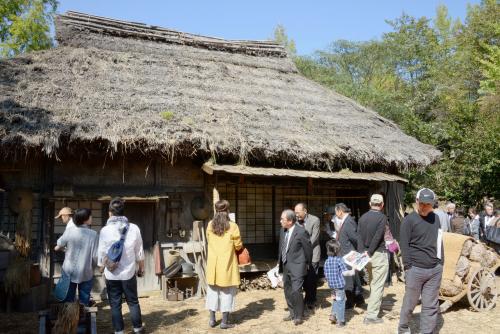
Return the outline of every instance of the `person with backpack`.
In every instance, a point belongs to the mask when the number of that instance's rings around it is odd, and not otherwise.
[[[124,215],[125,203],[121,198],[115,198],[111,200],[109,207],[109,218],[106,224],[101,230],[99,239],[98,258],[98,265],[104,273],[108,297],[111,308],[112,318],[112,322],[115,334],[120,334],[124,333],[124,325],[122,312],[121,308],[122,304],[122,295],[124,294],[130,311],[134,333],[144,333],[142,321],[141,311],[138,298],[136,274],[139,278],[144,275],[144,258],[143,243],[140,230],[138,226],[130,222]]]

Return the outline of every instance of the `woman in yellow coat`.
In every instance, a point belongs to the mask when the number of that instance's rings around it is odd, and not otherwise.
[[[240,276],[236,253],[243,248],[238,225],[230,220],[229,215],[229,202],[225,200],[221,200],[215,203],[215,214],[213,220],[208,223],[207,231],[208,253],[206,275],[208,285],[206,299],[206,307],[210,312],[210,318],[209,325],[214,328],[216,324],[215,312],[220,311],[223,317],[220,326],[221,330],[234,327],[228,320],[229,315],[234,309],[234,302],[237,289],[240,283]]]

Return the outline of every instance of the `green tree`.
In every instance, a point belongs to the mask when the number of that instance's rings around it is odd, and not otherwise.
[[[289,39],[288,35],[286,34],[286,30],[284,26],[280,24],[278,25],[277,25],[274,31],[274,36],[273,40],[279,44],[283,45],[287,51],[289,55],[294,56],[296,56],[296,47],[295,42],[293,39]]]
[[[49,48],[54,44],[49,33],[58,2],[57,0],[0,0],[0,57],[9,57],[21,53]]]
[[[395,20],[387,21],[392,29],[379,40],[362,42],[336,41],[326,50],[317,51],[313,56],[295,58],[295,63],[303,75],[354,99],[396,122],[404,132],[426,143],[434,145],[443,152],[442,160],[424,170],[409,170],[406,175],[410,181],[409,198],[415,188],[432,185],[441,197],[456,201],[460,204],[475,205],[485,196],[500,197],[500,126],[499,61],[500,13],[498,1],[492,0],[483,0],[479,5],[469,6],[466,20],[462,23],[449,17],[446,7],[439,5],[434,18],[415,18],[405,14]]]

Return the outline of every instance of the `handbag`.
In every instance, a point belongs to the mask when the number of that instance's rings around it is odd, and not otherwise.
[[[53,291],[53,294],[55,298],[59,301],[64,301],[66,298],[69,290],[70,282],[71,284],[70,277],[63,271],[61,271],[61,276]]]
[[[243,248],[236,252],[238,263],[240,265],[250,265],[251,263],[251,258],[249,252],[247,248]]]
[[[399,244],[394,238],[391,232],[388,224],[386,224],[385,227],[384,240],[386,249],[391,253],[398,253],[400,249]]]
[[[104,265],[111,273],[117,268],[123,252],[124,244],[127,231],[128,231],[129,225],[127,224],[123,229],[121,233],[120,239],[112,244],[110,248],[108,249],[107,253],[104,257]]]

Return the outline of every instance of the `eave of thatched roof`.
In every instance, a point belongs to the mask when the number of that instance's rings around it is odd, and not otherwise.
[[[397,182],[408,183],[408,180],[399,176],[378,172],[365,173],[346,170],[338,172],[314,171],[277,168],[273,168],[255,167],[239,165],[221,165],[207,162],[202,165],[202,170],[207,174],[212,175],[215,173],[221,173],[241,175],[252,176],[277,177],[309,178],[314,179],[337,180],[356,180],[386,182]]]
[[[229,41],[174,32],[170,30],[73,13],[58,17],[56,28],[59,47],[0,61],[0,141],[3,146],[18,145],[40,149],[50,156],[61,149],[62,137],[68,142],[107,143],[100,149],[112,151],[119,147],[145,152],[160,152],[167,155],[203,152],[218,157],[228,156],[245,161],[281,161],[285,164],[314,166],[333,169],[347,163],[369,169],[374,166],[401,170],[429,165],[439,157],[439,151],[406,135],[392,122],[346,98],[301,76],[282,48],[271,42]]]

